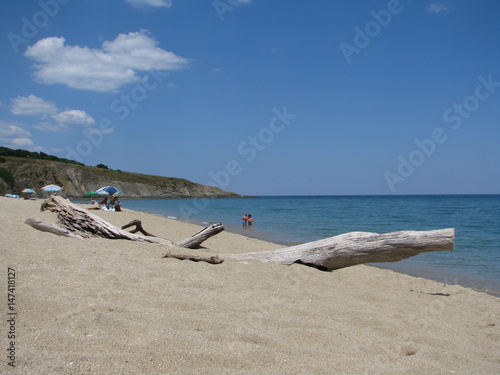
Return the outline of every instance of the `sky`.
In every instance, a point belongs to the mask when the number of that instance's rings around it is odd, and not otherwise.
[[[246,195],[441,194],[500,194],[500,0],[392,0],[386,1],[274,0],[119,0],[97,1],[69,0],[4,0],[0,6],[0,146],[39,151],[91,165],[104,164],[113,169],[186,179]]]

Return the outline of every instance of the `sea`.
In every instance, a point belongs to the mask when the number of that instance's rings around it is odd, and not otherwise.
[[[361,231],[383,233],[404,230],[427,230],[455,228],[455,250],[423,253],[403,261],[388,263],[376,263],[371,265],[415,276],[434,280],[448,284],[456,284],[468,287],[500,297],[500,195],[422,195],[384,196],[263,196],[244,198],[139,200],[122,200],[123,209],[131,209],[203,225],[222,222],[228,231],[288,246],[317,240],[353,231]],[[251,214],[254,220],[253,226],[243,229],[241,217],[245,213]]]

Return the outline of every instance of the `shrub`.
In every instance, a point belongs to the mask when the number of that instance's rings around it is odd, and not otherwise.
[[[3,179],[6,184],[10,187],[12,187],[14,184],[14,178],[12,174],[6,169],[4,168],[0,168],[0,178]]]

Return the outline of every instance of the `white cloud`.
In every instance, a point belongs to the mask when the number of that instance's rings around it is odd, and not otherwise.
[[[57,112],[57,107],[52,103],[44,100],[33,95],[29,95],[28,97],[19,96],[11,100],[12,102],[11,108],[11,112],[16,115],[28,115],[51,114]]]
[[[67,110],[51,116],[55,123],[48,121],[43,121],[34,126],[35,129],[43,131],[61,132],[65,132],[70,131],[70,125],[78,125],[88,127],[96,123],[96,121],[83,110]]]
[[[25,130],[19,126],[11,123],[1,122],[0,123],[0,137],[23,137],[23,138],[31,136],[30,132],[29,132]]]
[[[33,141],[29,138],[4,138],[0,137],[0,145],[1,143],[4,147],[15,148],[21,148],[19,147],[26,148],[31,148],[31,146],[35,146],[34,145]]]
[[[134,6],[143,6],[160,7],[164,7],[168,8],[172,6],[172,1],[170,0],[126,0],[126,2]]]
[[[54,103],[46,101],[33,95],[26,97],[19,97],[12,99],[11,112],[17,115],[41,115],[39,119],[43,121],[34,126],[35,129],[45,131],[55,131],[62,132],[71,130],[69,125],[91,126],[97,122],[88,114],[82,110],[69,109],[58,113],[58,109]],[[12,124],[3,124],[3,127],[0,127],[0,136],[8,132],[14,132],[14,128],[22,129]],[[52,118],[56,123],[51,122]]]
[[[0,122],[0,144],[6,147],[14,148],[25,147],[30,147],[34,145],[32,140],[28,137],[31,137],[31,133],[25,130],[19,126],[12,123]]]
[[[84,111],[80,110],[68,110],[51,116],[56,122],[63,124],[76,125],[89,126],[95,123],[95,120]]]
[[[104,42],[101,49],[91,49],[87,47],[73,46],[66,45],[64,37],[50,37],[39,41],[25,51],[25,55],[36,61],[34,76],[37,81],[46,84],[63,84],[73,88],[104,92],[113,92],[125,85],[140,80],[139,72],[158,70],[175,70],[187,66],[189,60],[157,47],[158,43],[143,29],[142,31],[125,34],[119,34],[116,39]]]
[[[437,14],[447,11],[452,10],[452,7],[449,6],[441,2],[436,2],[429,4],[429,6],[427,7],[427,11],[431,13]]]
[[[61,123],[53,123],[45,121],[34,126],[35,129],[43,131],[64,132],[65,132],[69,131],[69,126],[65,124]]]

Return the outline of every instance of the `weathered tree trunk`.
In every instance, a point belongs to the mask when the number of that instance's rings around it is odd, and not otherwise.
[[[404,231],[382,234],[363,232],[352,232],[317,241],[272,251],[235,254],[230,257],[239,260],[255,260],[263,262],[273,262],[288,265],[295,263],[299,263],[325,270],[332,270],[364,263],[385,262],[396,262],[424,252],[448,250],[453,250],[454,244],[454,228],[426,231]]]
[[[90,212],[71,203],[67,200],[58,196],[53,196],[43,202],[41,206],[41,211],[49,210],[52,212],[57,212],[59,225],[45,223],[38,219],[30,218],[25,221],[25,223],[39,230],[53,233],[61,236],[82,238],[97,237],[112,239],[123,239],[142,242],[156,243],[168,246],[178,246],[188,248],[196,248],[204,241],[214,235],[224,230],[222,223],[212,225],[191,237],[186,238],[178,244],[173,243],[172,241],[154,236],[144,230],[140,221],[135,220],[123,227],[135,225],[134,233],[129,232],[119,228],[107,222],[98,216]],[[136,231],[140,231],[146,235],[142,236],[134,234]]]
[[[323,270],[332,270],[359,264],[379,262],[395,262],[424,252],[448,250],[453,250],[454,242],[454,228],[426,231],[404,231],[382,234],[363,232],[352,232],[317,241],[272,251],[227,255],[226,257],[237,260],[255,260],[263,262],[272,262],[288,265],[295,263],[305,264]],[[84,209],[72,204],[67,200],[58,196],[53,196],[42,203],[41,211],[48,210],[58,213],[59,225],[45,223],[40,220],[31,218],[26,220],[27,224],[39,230],[53,233],[64,236],[81,238],[98,237],[156,243],[168,246],[178,246],[188,248],[195,248],[200,246],[202,242],[224,230],[223,223],[210,225],[194,235],[176,244],[171,241],[154,236],[144,230],[140,221],[135,220],[120,229],[97,216]],[[178,259],[188,259],[198,261],[208,261],[215,264],[222,263],[221,259],[217,257],[206,258],[186,255],[172,255],[168,254],[164,257],[174,257]],[[122,229],[133,225],[137,226],[133,232],[140,231],[146,236],[140,236]]]

